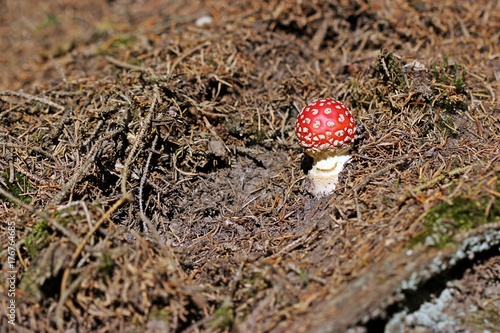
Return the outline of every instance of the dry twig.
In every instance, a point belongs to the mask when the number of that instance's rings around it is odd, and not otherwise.
[[[0,187],[0,195],[4,196],[4,197],[27,210],[29,212],[36,215],[41,218],[49,222],[56,229],[64,235],[75,244],[79,244],[80,240],[74,233],[64,227],[58,222],[48,215],[46,212],[37,210],[36,208],[30,205],[26,204],[11,194]]]
[[[109,208],[97,222],[87,233],[77,246],[74,252],[73,252],[70,264],[65,268],[62,278],[61,283],[61,287],[60,298],[56,310],[56,322],[59,329],[63,331],[64,323],[62,319],[63,304],[72,291],[76,290],[77,285],[76,287],[73,282],[69,290],[67,290],[67,284],[69,277],[71,268],[73,267],[79,257],[86,246],[89,240],[105,221],[109,220],[112,214],[127,201],[133,200],[133,196],[129,193],[118,200],[113,206]]]
[[[0,89],[0,96],[11,96],[23,98],[29,100],[27,101],[33,100],[49,106],[53,107],[62,111],[65,111],[66,109],[65,107],[46,98],[32,95],[23,92],[19,92],[13,91]]]
[[[107,133],[107,134],[98,139],[86,156],[85,161],[81,166],[65,184],[63,188],[51,199],[47,205],[47,207],[59,204],[69,191],[88,170],[95,161],[96,156],[104,141],[109,139],[113,137],[122,130],[120,129]]]
[[[140,130],[130,151],[125,161],[121,177],[121,185],[122,195],[125,195],[127,192],[127,186],[128,174],[130,166],[133,160],[138,149],[140,149],[144,144],[144,139],[150,126],[154,113],[156,105],[157,99],[158,101],[157,91],[153,96],[150,107],[148,113],[146,117],[142,123]]]

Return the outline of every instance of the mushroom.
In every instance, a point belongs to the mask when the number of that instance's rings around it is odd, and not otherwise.
[[[351,112],[341,103],[335,100],[328,98],[317,100],[304,107],[298,116],[296,123],[295,132],[301,146],[305,149],[305,153],[313,158],[313,165],[308,175],[312,183],[312,187],[311,191],[315,196],[319,197],[327,195],[331,193],[335,190],[340,172],[343,170],[345,163],[349,161],[351,157],[349,151],[354,140],[358,138],[358,130]]]

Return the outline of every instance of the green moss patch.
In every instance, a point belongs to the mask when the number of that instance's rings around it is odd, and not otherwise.
[[[223,330],[227,328],[231,327],[234,319],[234,313],[230,303],[224,302],[215,312],[212,319],[210,320],[209,325],[211,328]]]
[[[449,203],[441,203],[429,211],[424,220],[424,229],[422,233],[413,239],[410,243],[411,246],[421,243],[441,248],[453,243],[455,234],[473,229],[483,224],[489,223],[500,219],[500,207],[495,204],[496,198],[491,204],[491,197],[484,197],[477,201],[468,198],[460,197],[456,197]]]
[[[15,197],[21,201],[27,204],[31,203],[32,198],[25,194],[34,190],[34,188],[29,181],[23,174],[19,173],[15,173],[15,180],[11,183],[8,181],[9,177],[7,173],[5,172],[0,174],[3,179],[5,184],[7,184],[7,191]],[[8,201],[8,199],[4,199]]]
[[[35,225],[31,233],[27,235],[24,241],[24,245],[28,254],[29,258],[35,258],[41,249],[47,246],[49,236],[50,236],[48,229],[49,229],[49,224],[47,220],[42,220],[37,224]]]

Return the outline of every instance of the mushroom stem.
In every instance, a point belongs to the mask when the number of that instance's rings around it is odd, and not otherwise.
[[[334,191],[338,182],[339,175],[343,170],[346,163],[351,159],[351,155],[346,150],[332,154],[324,154],[313,156],[314,161],[313,166],[308,175],[312,183],[312,188],[311,190],[312,194],[318,197],[326,196]]]

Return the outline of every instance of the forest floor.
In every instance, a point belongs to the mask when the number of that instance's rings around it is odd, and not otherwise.
[[[0,225],[1,231],[0,258],[5,279],[0,286],[0,332],[383,332],[500,332],[500,6],[498,1],[484,0],[266,1],[64,0],[52,1],[0,0]],[[310,100],[325,97],[338,99],[351,109],[362,133],[334,194],[315,199],[307,190],[308,161],[294,136],[295,118]]]

